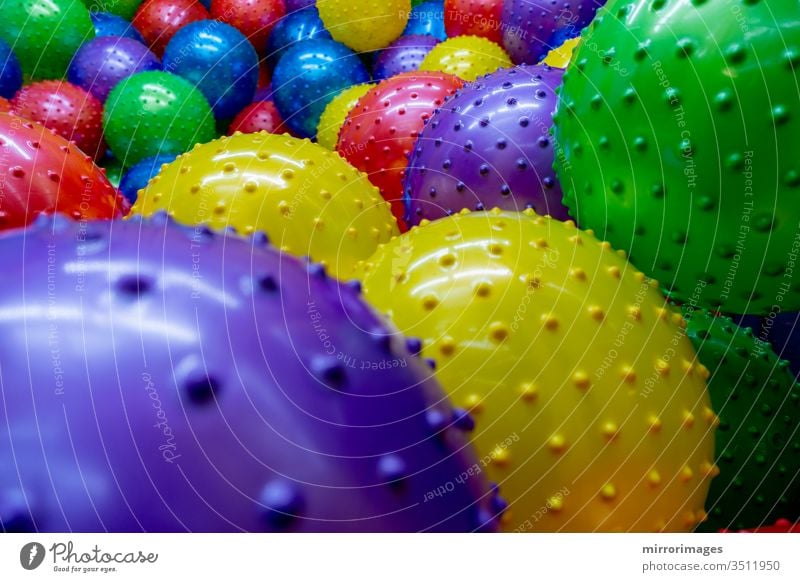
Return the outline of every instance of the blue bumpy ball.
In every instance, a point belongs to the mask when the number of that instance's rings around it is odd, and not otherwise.
[[[331,39],[331,34],[327,31],[316,7],[310,7],[286,15],[274,27],[267,44],[267,53],[271,59],[277,62],[286,51],[299,41],[316,39]]]
[[[215,20],[201,20],[187,25],[176,33],[166,46],[163,62],[164,70],[180,76],[194,84],[208,100],[217,119],[230,119],[252,101],[258,82],[258,56],[254,48],[243,34],[231,26]]]
[[[130,22],[124,18],[115,14],[104,12],[90,12],[90,16],[95,30],[96,37],[111,36],[129,38],[145,44],[144,40],[140,33],[136,30]]]
[[[293,133],[301,137],[314,137],[322,113],[327,105],[339,92],[353,85],[364,83],[370,80],[368,71],[356,54],[344,45],[333,40],[317,39],[298,42],[284,54],[275,68],[272,79],[275,103],[281,115]]]
[[[431,36],[441,41],[447,38],[444,21],[444,10],[443,1],[431,1],[422,3],[412,8],[406,28],[403,33],[403,36],[412,35],[424,35]]]
[[[158,155],[146,158],[137,163],[125,172],[119,184],[119,189],[122,193],[132,204],[135,203],[139,190],[143,189],[154,176],[158,174],[163,164],[168,164],[175,160],[176,154],[160,154]]]
[[[0,38],[0,97],[9,98],[13,97],[21,86],[23,81],[21,68],[18,59],[8,44]]]

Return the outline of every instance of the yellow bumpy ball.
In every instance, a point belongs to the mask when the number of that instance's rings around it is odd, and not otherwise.
[[[580,37],[575,37],[566,41],[560,46],[550,51],[542,62],[542,63],[555,68],[565,69],[567,68],[580,41]]]
[[[336,96],[326,107],[321,116],[317,133],[317,142],[324,147],[335,151],[340,131],[346,120],[347,116],[356,105],[359,99],[369,91],[375,85],[367,84],[361,84],[347,88]]]
[[[477,467],[500,485],[501,494],[510,504],[503,518],[508,531],[690,531],[706,517],[703,509],[711,478],[715,475],[713,434],[718,421],[704,386],[709,371],[699,364],[684,330],[685,321],[670,309],[654,281],[647,278],[609,245],[567,223],[526,213],[493,212],[460,214],[415,228],[385,245],[356,269],[368,300],[391,319],[402,333],[422,339],[423,355],[437,360],[436,374],[456,405],[470,411],[475,422],[474,439],[481,460]]]
[[[385,48],[400,36],[407,25],[411,9],[411,0],[318,0],[316,4],[321,20],[334,39],[346,45],[356,52],[369,52]]]
[[[309,141],[261,132],[253,134],[237,134],[200,145],[164,167],[139,194],[131,213],[147,216],[159,211],[165,211],[179,222],[190,225],[206,225],[213,229],[232,227],[242,234],[265,232],[273,243],[284,251],[300,256],[309,256],[327,266],[333,274],[343,277],[351,276],[356,263],[372,254],[379,243],[387,241],[399,231],[388,205],[367,178],[337,154]]]
[[[420,67],[421,71],[439,71],[454,75],[466,81],[474,81],[479,77],[493,72],[501,68],[512,67],[511,57],[497,44],[485,38],[474,36],[459,36],[445,40],[434,47],[424,59]]]

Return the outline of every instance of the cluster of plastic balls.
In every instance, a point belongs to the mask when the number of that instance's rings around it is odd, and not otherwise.
[[[0,296],[0,522],[1,531],[546,531],[793,531],[800,516],[800,335],[795,331],[800,307],[800,19],[786,0],[362,0],[4,0],[0,34],[0,251],[5,274]]]

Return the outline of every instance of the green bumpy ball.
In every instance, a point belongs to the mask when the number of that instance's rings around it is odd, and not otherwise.
[[[94,28],[87,8],[80,2],[73,0],[3,0],[0,21],[0,37],[13,48],[25,75],[30,79],[60,79],[64,77],[73,56],[81,45],[95,36]]]
[[[92,12],[108,12],[122,17],[131,21],[142,1],[143,0],[82,0],[83,4]]]
[[[611,0],[584,34],[579,50],[565,76],[554,131],[557,148],[556,166],[570,212],[582,228],[594,229],[599,237],[628,252],[634,265],[657,278],[673,297],[732,313],[766,314],[779,301],[785,310],[800,310],[800,212],[800,78],[800,2],[794,0]]]
[[[104,118],[105,137],[114,155],[128,167],[147,157],[159,154],[178,154],[186,152],[196,144],[211,141],[216,137],[215,121],[209,104],[196,87],[184,79],[166,72],[155,71],[136,74],[122,81],[112,90],[105,105]]]
[[[724,528],[736,530],[774,523],[779,518],[800,519],[800,386],[788,369],[788,362],[779,360],[769,344],[753,336],[751,329],[738,327],[729,317],[716,317],[703,309],[691,312],[684,309],[688,335],[697,351],[699,361],[712,372],[708,386],[713,408],[720,418],[715,441],[715,461],[720,473],[712,482],[706,504],[708,519],[698,527],[699,531],[717,531]]]

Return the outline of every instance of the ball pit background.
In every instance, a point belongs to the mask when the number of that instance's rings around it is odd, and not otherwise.
[[[121,387],[137,385],[136,357],[106,337],[138,334],[159,358],[150,379],[169,378],[161,402],[169,412],[188,411],[180,430],[197,430],[197,417],[230,400],[235,369],[274,371],[264,411],[287,397],[367,424],[396,411],[352,404],[347,387],[365,386],[371,399],[396,386],[416,385],[391,401],[418,413],[405,431],[371,430],[367,445],[352,437],[359,425],[334,433],[300,412],[280,436],[352,453],[370,445],[376,454],[362,463],[336,459],[319,474],[292,464],[284,442],[265,437],[263,423],[244,421],[235,430],[293,476],[279,479],[231,453],[222,429],[201,430],[197,455],[207,451],[248,494],[249,502],[211,491],[229,519],[255,531],[323,531],[326,516],[371,518],[331,529],[397,531],[789,531],[798,520],[797,374],[800,369],[795,232],[800,226],[794,147],[799,27],[790,4],[766,0],[743,1],[734,24],[732,3],[633,0],[482,0],[351,2],[336,0],[124,0],[110,4],[62,0],[7,0],[0,23],[0,185],[0,231],[31,227],[0,236],[0,252],[12,280],[0,290],[0,311],[24,301],[45,314],[48,263],[69,283],[88,256],[100,267],[84,280],[83,296],[95,297],[82,318],[58,321],[75,351],[90,345],[86,379],[70,374],[70,385],[105,384],[111,357],[131,372],[114,378]],[[92,514],[71,488],[80,468],[103,490],[110,476],[97,461],[91,422],[81,427],[74,456],[55,435],[62,420],[42,392],[34,392],[42,447],[22,433],[32,424],[30,401],[10,392],[9,434],[0,438],[0,464],[12,443],[26,452],[19,478],[0,482],[1,529],[97,530]],[[124,467],[123,493],[152,530],[172,531],[178,524],[151,496],[162,493],[194,531],[220,529],[220,523],[160,472],[159,491],[137,486],[148,461]],[[29,317],[0,336],[3,386],[27,383],[19,363],[43,348],[36,340],[41,321]],[[143,408],[103,392],[94,418],[112,435],[119,406]],[[182,347],[216,346],[172,364],[160,357],[195,324],[202,332]],[[141,529],[116,500],[98,504],[105,521],[120,531]],[[430,491],[470,469],[477,475],[464,490],[431,504]],[[40,447],[59,468],[60,498],[46,492]],[[311,474],[347,484],[341,495],[296,481]],[[351,359],[382,352],[382,367],[353,370]],[[409,85],[409,75],[451,80],[449,88]],[[578,226],[530,214],[485,210],[495,206],[576,219]],[[367,307],[352,276],[363,278],[367,301],[391,314],[392,324]],[[192,482],[212,489],[215,475],[199,466]],[[401,499],[428,509],[385,516]],[[134,426],[138,445],[154,443],[143,422]],[[223,314],[243,337],[219,333]],[[61,293],[60,307],[73,310],[78,295]],[[32,376],[36,387],[48,383],[45,365]],[[170,328],[166,351],[152,331]],[[442,439],[458,453],[443,465]],[[78,411],[87,404],[81,391],[70,401]],[[70,506],[66,522],[54,508],[62,501]],[[19,506],[20,490],[38,502]],[[124,324],[136,312],[140,328]],[[414,453],[396,448],[415,440]],[[57,259],[42,250],[56,244]]]

